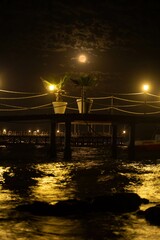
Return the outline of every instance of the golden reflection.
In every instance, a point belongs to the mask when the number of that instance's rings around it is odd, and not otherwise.
[[[145,222],[147,221],[143,218],[140,218],[133,214],[129,216],[128,217],[127,219],[123,219],[124,223],[123,221],[124,224],[121,229],[121,233],[123,230],[123,239],[141,240],[147,239],[152,240],[158,240],[160,236],[159,231],[159,227],[150,225]]]
[[[75,193],[75,187],[72,181],[71,177],[71,173],[73,166],[73,164],[53,163],[55,164],[45,164],[37,165],[37,170],[42,172],[43,176],[40,178],[35,178],[38,182],[36,186],[34,186],[33,191],[35,198],[40,200],[47,201],[57,202],[59,199],[65,199],[74,197]]]
[[[10,168],[9,167],[5,168],[0,166],[0,191],[1,189],[0,198],[0,202],[3,202],[8,201],[14,198],[12,197],[13,195],[11,197],[11,192],[8,190],[6,190],[2,188],[2,184],[6,183],[5,182],[4,174],[8,172]],[[1,210],[3,208],[2,204],[1,206]]]
[[[127,186],[127,190],[128,189],[131,191],[135,192],[140,196],[143,198],[147,198],[148,199],[152,202],[160,202],[159,189],[159,184],[160,178],[159,174],[160,170],[160,165],[157,165],[156,167],[152,165],[147,165],[143,166],[143,170],[140,165],[138,166],[137,167],[137,173],[133,174],[134,173],[130,173],[126,174],[128,178],[132,176],[135,180],[130,184],[132,185]],[[142,172],[143,174],[140,173]]]

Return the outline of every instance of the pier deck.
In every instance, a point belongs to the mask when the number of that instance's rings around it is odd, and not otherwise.
[[[113,158],[117,158],[117,141],[118,137],[117,132],[117,126],[120,124],[126,124],[130,127],[130,131],[129,136],[130,136],[128,148],[128,155],[130,159],[134,159],[135,149],[135,133],[136,125],[140,123],[146,124],[160,123],[160,116],[156,115],[152,116],[146,114],[144,115],[138,115],[134,116],[130,115],[102,114],[78,114],[69,113],[65,114],[45,114],[33,115],[35,114],[29,115],[12,115],[0,116],[0,122],[21,122],[26,121],[24,122],[31,121],[29,122],[37,121],[41,121],[48,120],[50,124],[50,142],[51,156],[56,157],[57,150],[56,147],[56,127],[58,123],[64,123],[65,127],[64,146],[64,156],[67,158],[71,158],[72,137],[71,134],[71,124],[75,122],[88,123],[110,123],[112,127],[111,145],[112,149],[112,154]]]

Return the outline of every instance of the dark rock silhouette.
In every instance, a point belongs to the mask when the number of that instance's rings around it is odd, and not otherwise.
[[[68,200],[60,201],[53,205],[46,202],[44,202],[34,201],[34,202],[21,205],[17,206],[15,210],[27,212],[31,213],[35,215],[48,216],[61,216],[82,214],[89,213],[87,212],[91,211],[91,205],[86,201],[74,199],[72,199]]]
[[[121,213],[137,211],[138,210],[140,205],[143,203],[145,204],[149,202],[147,199],[139,198],[141,197],[137,194],[133,193],[114,193],[116,194],[112,194],[101,196],[99,196],[93,199],[92,204],[92,208],[96,210],[103,211],[107,211]]]
[[[16,210],[21,211],[28,212],[37,215],[46,215],[60,216],[79,215],[83,215],[90,212],[103,211],[107,211],[117,213],[123,213],[128,212],[137,211],[142,203],[148,203],[148,200],[140,198],[137,194],[133,193],[115,193],[117,194],[112,194],[101,196],[96,197],[93,199],[89,199],[88,201],[84,200],[74,199],[59,201],[57,203],[53,205],[46,202],[43,202],[35,201],[31,203],[24,204],[16,207]]]
[[[31,203],[26,203],[18,206],[17,205],[16,210],[23,212],[26,212],[31,213],[35,215],[46,216],[50,216],[54,215],[53,208],[54,205],[52,205],[46,202],[35,201]]]
[[[66,215],[83,214],[90,212],[92,209],[92,208],[91,204],[87,201],[75,199],[70,199],[72,200],[66,200],[57,202],[54,206],[54,210],[56,215],[61,215],[65,216]]]
[[[149,208],[144,211],[144,216],[147,221],[151,224],[160,226],[160,204]]]

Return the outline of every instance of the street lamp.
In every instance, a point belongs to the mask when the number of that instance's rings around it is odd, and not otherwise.
[[[149,85],[148,84],[144,84],[143,87],[144,94],[145,93],[147,93],[149,89]]]
[[[48,87],[48,90],[51,92],[53,92],[57,90],[57,89],[56,85],[52,84],[51,83]]]
[[[147,93],[150,87],[149,84],[144,84],[143,86],[144,100],[144,115],[146,112],[147,98]]]

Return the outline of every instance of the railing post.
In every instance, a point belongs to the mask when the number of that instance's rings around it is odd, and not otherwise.
[[[65,132],[64,147],[64,158],[67,159],[71,159],[71,123],[70,121],[66,121],[65,124]]]
[[[57,153],[56,142],[56,123],[52,118],[51,120],[51,124],[50,139],[50,157],[55,158],[57,157]]]

